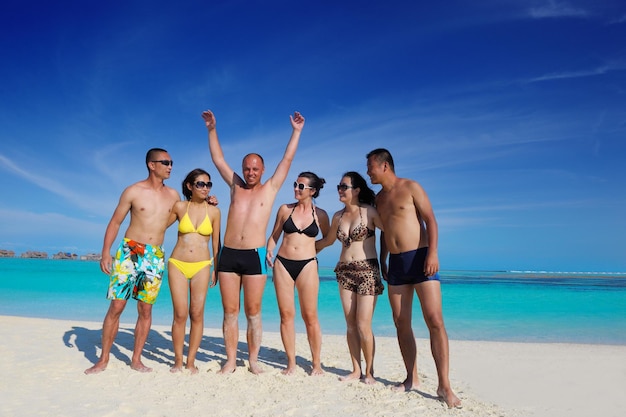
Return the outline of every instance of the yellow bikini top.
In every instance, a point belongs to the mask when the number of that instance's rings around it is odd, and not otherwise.
[[[208,206],[205,201],[205,216],[203,220],[197,228],[195,228],[188,214],[188,211],[190,202],[188,202],[187,209],[186,213],[180,221],[178,227],[178,231],[183,234],[190,233],[197,233],[204,236],[208,236],[212,234],[213,231],[212,224],[208,215]]]

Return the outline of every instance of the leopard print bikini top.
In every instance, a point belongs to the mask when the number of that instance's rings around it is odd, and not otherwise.
[[[368,238],[375,236],[375,231],[367,227],[363,222],[361,210],[361,207],[359,207],[360,222],[352,231],[344,232],[341,227],[341,223],[343,215],[345,212],[345,207],[342,212],[339,220],[339,224],[337,230],[337,239],[342,242],[345,247],[349,247],[353,241],[363,241]]]

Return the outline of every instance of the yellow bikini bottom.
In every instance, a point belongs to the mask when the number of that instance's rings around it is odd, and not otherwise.
[[[213,259],[209,260],[194,262],[188,262],[177,260],[178,259],[169,258],[169,262],[173,264],[188,280],[194,277],[200,270],[209,265],[212,265]]]

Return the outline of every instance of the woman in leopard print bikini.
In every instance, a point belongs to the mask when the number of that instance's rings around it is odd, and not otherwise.
[[[344,174],[340,183],[337,187],[340,201],[344,204],[344,208],[333,215],[331,227],[326,237],[316,242],[316,250],[320,251],[333,243],[336,239],[342,242],[342,250],[335,271],[338,281],[341,300],[347,325],[347,340],[354,370],[341,380],[351,380],[360,378],[363,382],[371,384],[376,382],[373,375],[373,362],[375,350],[374,335],[372,331],[372,320],[377,298],[384,290],[381,277],[376,249],[375,228],[382,229],[382,223],[374,206],[375,196],[374,191],[368,187],[364,178],[356,172],[351,171]],[[361,366],[361,351],[365,360],[365,371]]]

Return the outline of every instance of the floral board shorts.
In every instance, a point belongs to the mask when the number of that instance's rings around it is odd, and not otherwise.
[[[133,299],[150,304],[155,304],[161,286],[165,265],[163,248],[159,246],[144,244],[124,238],[116,253],[112,268],[107,296],[108,300],[121,299],[128,300],[132,294]]]

